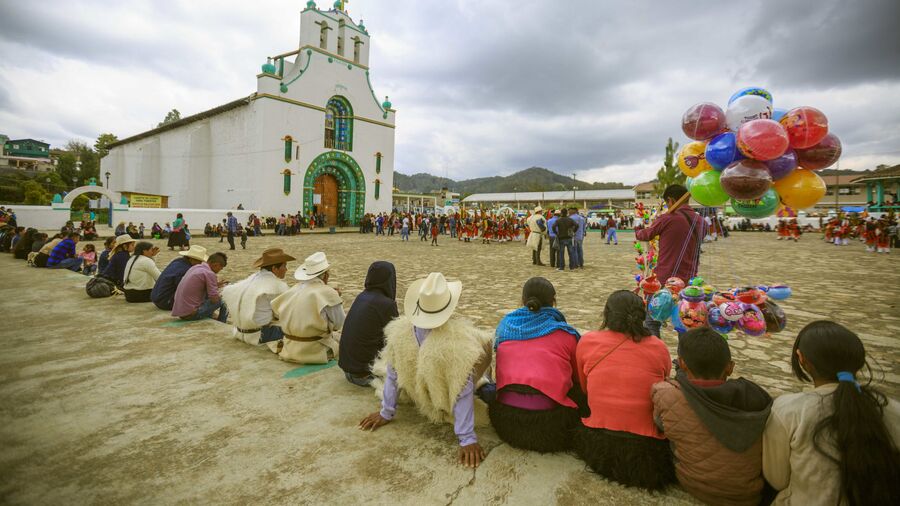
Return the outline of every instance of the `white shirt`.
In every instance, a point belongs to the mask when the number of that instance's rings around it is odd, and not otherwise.
[[[153,288],[160,274],[160,272],[152,258],[144,255],[133,256],[133,254],[126,264],[125,271],[125,281],[124,288],[127,290],[149,290]]]

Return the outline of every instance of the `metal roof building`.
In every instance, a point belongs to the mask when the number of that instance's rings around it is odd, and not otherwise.
[[[635,193],[632,188],[624,189],[590,190],[531,192],[478,193],[470,195],[462,200],[467,203],[534,202],[538,203],[549,202],[578,201],[589,202],[634,201]]]

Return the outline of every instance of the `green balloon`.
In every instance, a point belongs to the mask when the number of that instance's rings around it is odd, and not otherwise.
[[[740,200],[732,199],[731,203],[736,213],[744,217],[751,218],[764,218],[773,214],[776,210],[779,204],[780,196],[774,188],[770,188],[760,199],[752,200]]]
[[[685,188],[689,191],[691,190],[694,178],[690,177],[686,177],[685,184],[684,183]]]
[[[714,170],[710,170],[702,173],[693,179],[690,189],[691,194],[694,200],[705,206],[714,207],[719,206],[727,202],[730,197],[723,189],[720,183],[721,172]]]

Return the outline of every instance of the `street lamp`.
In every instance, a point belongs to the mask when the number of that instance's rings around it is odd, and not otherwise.
[[[72,179],[73,185],[73,189],[77,187],[77,182],[78,178],[75,176],[73,176]]]
[[[107,220],[109,228],[112,228],[113,214],[113,203],[111,198],[107,196],[108,204],[108,213]],[[111,175],[110,171],[106,171],[104,175],[105,175],[106,179],[106,185],[105,187],[108,192],[109,190],[109,179]]]
[[[517,214],[519,210],[519,203],[517,195],[517,189],[518,188],[514,187],[514,196],[516,203],[516,210]]]
[[[44,179],[47,184],[47,188],[48,194],[50,191],[50,185],[51,179],[48,177]]]
[[[106,187],[108,190],[109,186],[109,179],[111,175],[111,174],[108,170],[106,173],[105,171],[106,183]]]

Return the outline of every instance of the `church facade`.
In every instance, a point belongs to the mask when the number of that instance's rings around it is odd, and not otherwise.
[[[356,24],[337,1],[331,10],[319,10],[312,0],[302,12],[299,49],[269,58],[257,78],[257,91],[246,97],[116,142],[101,162],[101,173],[109,172],[110,188],[123,193],[166,197],[170,209],[231,209],[241,204],[244,209],[259,210],[265,217],[300,212],[325,216],[329,226],[355,225],[364,213],[389,212],[392,203],[395,114],[387,97],[380,102],[371,85],[369,66],[370,37],[362,21]]]

